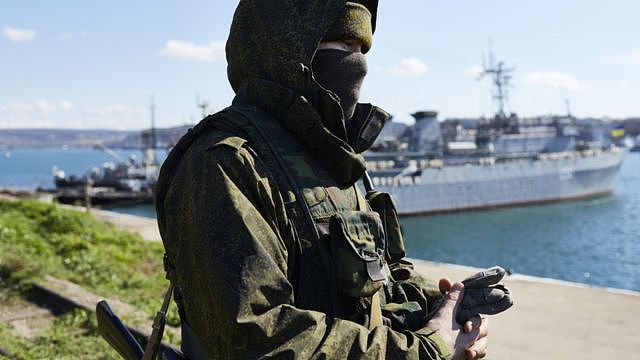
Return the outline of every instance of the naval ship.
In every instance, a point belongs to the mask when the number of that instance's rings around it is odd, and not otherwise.
[[[484,69],[484,76],[491,76],[494,84],[493,94],[498,110],[492,119],[471,121],[471,126],[460,121],[439,122],[435,111],[423,111],[412,114],[416,121],[414,125],[408,126],[391,121],[387,123],[374,147],[365,153],[370,179],[376,189],[391,193],[401,216],[451,212],[574,200],[607,195],[613,192],[621,164],[627,151],[608,142],[596,124],[578,122],[568,111],[568,115],[533,119],[520,119],[514,114],[506,115],[504,109],[507,100],[511,68],[507,69],[501,61],[496,66],[492,64]]]
[[[65,204],[74,204],[83,203],[87,205],[104,207],[121,206],[140,204],[148,204],[153,202],[153,193],[159,173],[160,167],[156,154],[157,147],[157,141],[155,123],[155,105],[152,97],[150,106],[151,122],[151,128],[141,132],[141,145],[142,161],[137,160],[134,156],[126,159],[103,144],[95,145],[118,162],[107,162],[90,170],[83,175],[67,175],[64,170],[54,167],[53,172],[54,182],[56,186],[54,197],[58,202]]]

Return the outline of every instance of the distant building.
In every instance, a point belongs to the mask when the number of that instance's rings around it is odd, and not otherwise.
[[[625,120],[624,121],[624,128],[627,135],[635,137],[639,135],[640,135],[640,117],[636,118],[629,118]]]

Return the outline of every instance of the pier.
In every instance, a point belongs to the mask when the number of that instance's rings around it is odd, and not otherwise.
[[[597,288],[581,284],[521,275],[509,276],[505,283],[513,292],[514,305],[511,309],[499,315],[490,317],[488,357],[492,359],[515,360],[552,359],[630,359],[637,358],[640,316],[640,293],[622,290]],[[480,270],[473,268],[415,260],[416,269],[422,274],[432,278],[447,277],[451,279],[462,279]]]

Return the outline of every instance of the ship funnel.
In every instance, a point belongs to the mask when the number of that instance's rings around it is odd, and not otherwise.
[[[409,150],[413,152],[425,152],[430,153],[442,151],[443,143],[443,138],[441,132],[439,123],[437,119],[437,112],[433,111],[422,111],[411,114],[417,122],[410,128],[409,145]]]

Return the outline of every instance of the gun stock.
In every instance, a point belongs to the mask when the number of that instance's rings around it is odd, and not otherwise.
[[[143,350],[140,344],[120,319],[109,305],[107,301],[103,300],[96,305],[96,312],[98,324],[98,330],[101,336],[126,360],[139,360],[143,358]]]

